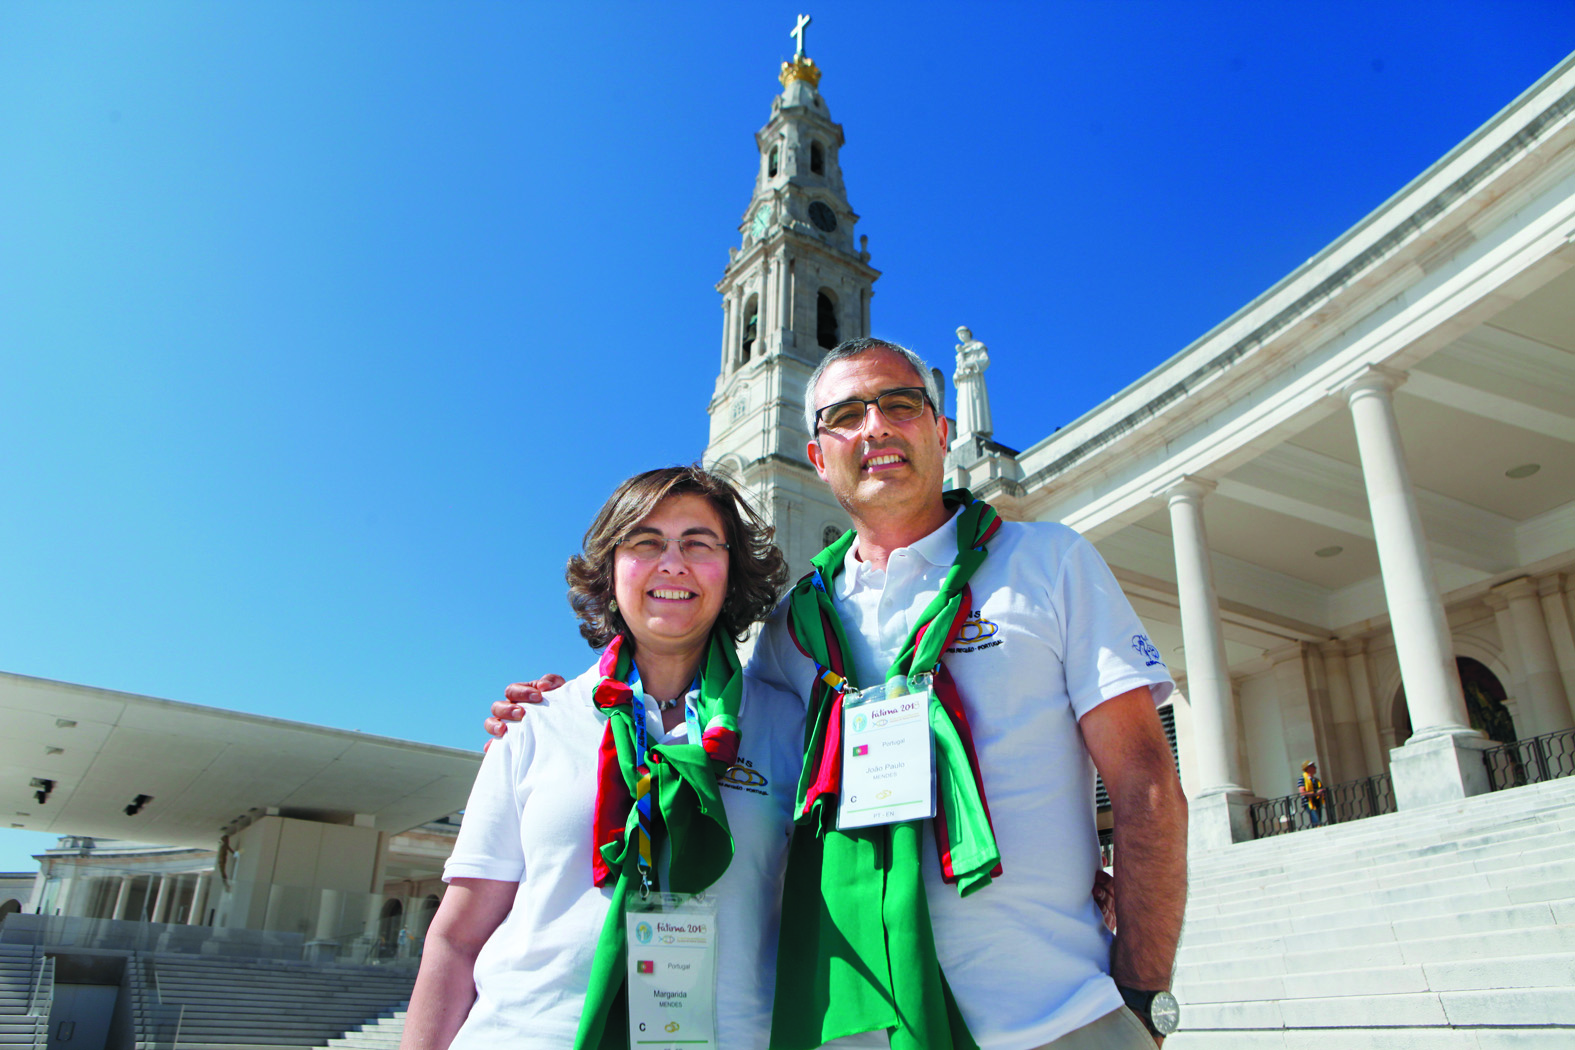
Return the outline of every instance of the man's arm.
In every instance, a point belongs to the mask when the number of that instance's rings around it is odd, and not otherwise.
[[[1185,905],[1187,804],[1176,775],[1174,760],[1146,685],[1099,704],[1079,720],[1084,741],[1111,798],[1115,855],[1114,878],[1118,931],[1112,951],[1111,974],[1118,984],[1145,991],[1169,988]]]
[[[455,878],[445,894],[427,934],[420,969],[412,992],[406,1024],[400,1045],[401,1050],[445,1050],[467,1018],[475,997],[473,967],[481,947],[510,912],[519,883],[475,878]]]

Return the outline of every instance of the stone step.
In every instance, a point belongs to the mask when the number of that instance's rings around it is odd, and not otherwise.
[[[1166,1050],[1343,1050],[1557,1050],[1569,1047],[1575,1039],[1575,1030],[1559,1026],[1529,1025],[1509,1027],[1486,1027],[1470,1029],[1388,1027],[1373,1029],[1343,1029],[1338,1032],[1337,1041],[1328,1030],[1195,1030],[1185,1028],[1165,1040]]]
[[[1283,901],[1305,899],[1311,896],[1328,896],[1360,888],[1380,888],[1417,881],[1420,876],[1434,877],[1469,873],[1514,872],[1539,865],[1567,861],[1575,850],[1575,829],[1558,831],[1515,843],[1513,848],[1497,842],[1454,852],[1442,848],[1404,861],[1388,863],[1354,864],[1339,875],[1303,872],[1293,877],[1278,872],[1261,879],[1238,879],[1226,892],[1210,893],[1205,885],[1189,897],[1188,912],[1203,915],[1228,913],[1253,908],[1266,908],[1280,905]]]
[[[1191,869],[1199,890],[1194,900],[1206,904],[1227,903],[1250,899],[1265,890],[1298,889],[1311,879],[1325,885],[1338,885],[1384,875],[1432,871],[1434,865],[1494,859],[1509,867],[1518,865],[1521,855],[1541,849],[1555,850],[1575,840],[1575,822],[1571,826],[1535,824],[1524,830],[1500,829],[1474,837],[1419,843],[1412,839],[1402,843],[1389,838],[1372,854],[1331,846],[1304,862],[1284,858],[1229,873],[1199,871],[1195,865]],[[1336,868],[1329,865],[1330,856],[1340,856],[1349,866]]]

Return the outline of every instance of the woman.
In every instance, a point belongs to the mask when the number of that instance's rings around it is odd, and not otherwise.
[[[648,471],[623,483],[597,514],[567,572],[571,600],[588,643],[605,651],[592,669],[548,694],[538,716],[511,727],[483,761],[445,877],[451,885],[429,930],[402,1048],[624,1046],[628,1038],[622,905],[647,884],[689,892],[708,886],[718,903],[717,1045],[765,1048],[769,1031],[780,890],[802,743],[802,704],[744,679],[732,647],[749,625],[769,612],[787,572],[768,528],[725,480],[693,466]],[[641,856],[631,793],[648,768],[655,807],[649,865]]]

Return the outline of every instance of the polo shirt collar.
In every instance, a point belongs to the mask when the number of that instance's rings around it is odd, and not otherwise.
[[[957,517],[959,508],[951,513],[943,524],[930,533],[905,548],[922,557],[931,564],[938,567],[950,566],[955,560],[957,552]],[[857,555],[857,542],[845,554],[843,570],[838,576],[835,582],[836,597],[845,599],[850,595],[860,573],[871,571]]]

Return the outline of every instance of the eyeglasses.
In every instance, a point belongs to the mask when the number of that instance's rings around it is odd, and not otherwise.
[[[818,410],[814,416],[818,426],[835,433],[850,434],[863,426],[870,405],[876,405],[884,417],[891,423],[904,423],[919,417],[930,400],[922,387],[891,389],[872,399],[852,399],[832,404]]]
[[[620,547],[638,560],[644,562],[656,562],[664,556],[670,544],[676,544],[681,557],[689,564],[710,564],[726,558],[729,545],[712,539],[694,536],[688,536],[676,539],[649,535],[644,535],[623,541]]]

